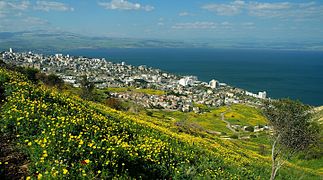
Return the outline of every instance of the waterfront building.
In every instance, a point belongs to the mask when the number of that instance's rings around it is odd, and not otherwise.
[[[262,91],[264,92],[258,92],[258,97],[262,99],[265,99],[266,97],[266,91]]]
[[[193,85],[193,83],[197,81],[197,77],[195,76],[186,76],[182,78],[177,82],[181,85],[184,86]]]
[[[219,87],[219,82],[218,81],[213,79],[213,81],[212,79],[209,83],[209,86],[214,89]]]

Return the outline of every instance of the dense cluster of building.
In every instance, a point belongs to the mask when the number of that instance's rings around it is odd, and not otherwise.
[[[200,81],[196,76],[180,76],[142,65],[143,66],[136,66],[128,65],[124,63],[114,63],[104,59],[80,57],[75,57],[67,55],[57,54],[50,56],[40,54],[36,54],[31,52],[16,53],[11,48],[8,52],[1,52],[2,60],[6,63],[11,63],[19,66],[30,67],[38,69],[42,72],[48,74],[54,73],[59,76],[67,83],[69,83],[76,87],[80,86],[80,81],[82,76],[87,76],[98,88],[115,87],[131,87],[157,89],[167,92],[162,95],[153,95],[140,93],[126,92],[117,92],[111,93],[112,96],[136,101],[138,103],[148,108],[154,108],[175,109],[185,111],[191,111],[200,112],[199,105],[205,105],[211,107],[234,103],[247,103],[256,105],[261,103],[261,99],[266,99],[266,92],[261,92],[255,94],[236,88],[229,86],[216,80],[212,80],[208,83]]]

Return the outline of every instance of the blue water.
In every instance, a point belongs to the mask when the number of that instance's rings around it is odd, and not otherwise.
[[[261,50],[196,49],[169,49],[166,48],[162,49],[81,49],[62,52],[65,54],[76,55],[80,56],[105,58],[114,62],[119,62],[124,61],[128,64],[135,65],[145,65],[158,68],[173,73],[184,75],[196,75],[201,80],[206,82],[212,79],[216,79],[235,87],[239,87],[253,92],[266,91],[270,97],[277,98],[288,97],[294,99],[298,99],[305,103],[313,105],[323,105],[323,52],[297,51]]]

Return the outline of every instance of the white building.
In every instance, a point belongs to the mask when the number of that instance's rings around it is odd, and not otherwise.
[[[266,97],[266,91],[262,91],[264,92],[258,92],[258,97],[262,99],[265,99]]]
[[[62,58],[64,56],[61,54],[55,54],[55,57],[58,58]]]
[[[13,51],[11,47],[9,50],[10,53],[13,53]]]
[[[218,81],[213,79],[213,81],[212,79],[209,83],[209,86],[214,89],[219,87],[219,82]]]
[[[178,81],[179,84],[183,86],[192,85],[196,80],[197,82],[197,77],[195,76],[186,76],[184,77]]]
[[[267,94],[266,95],[266,91],[260,92],[257,93],[259,94],[255,94],[247,91],[244,93],[249,96],[255,97],[256,98],[265,99]]]

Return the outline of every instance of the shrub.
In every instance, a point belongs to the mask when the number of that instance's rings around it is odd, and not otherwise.
[[[261,155],[265,155],[266,153],[266,147],[262,144],[260,144],[259,147],[258,153]]]
[[[149,111],[148,112],[147,110],[146,115],[151,116],[153,115],[153,112]]]
[[[245,128],[245,130],[250,132],[254,132],[254,127],[253,126],[249,126]]]
[[[234,134],[229,137],[233,139],[238,139],[240,137],[236,134]]]
[[[108,98],[105,102],[106,105],[114,109],[119,110],[123,110],[123,108],[122,104],[120,100],[116,98]]]

